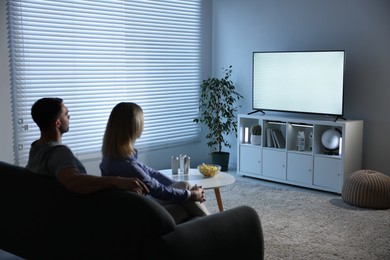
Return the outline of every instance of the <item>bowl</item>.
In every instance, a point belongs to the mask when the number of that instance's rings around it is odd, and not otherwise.
[[[198,170],[203,176],[208,177],[212,177],[216,175],[220,172],[221,168],[221,166],[220,165],[212,164],[207,164],[203,163],[197,167]]]

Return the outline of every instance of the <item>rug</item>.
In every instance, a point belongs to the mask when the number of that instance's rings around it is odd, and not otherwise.
[[[278,185],[246,177],[235,175],[236,179],[235,184],[220,188],[223,205],[225,210],[241,205],[247,205],[252,207],[258,212],[263,229],[265,244],[265,259],[362,259],[366,260],[381,259],[390,259],[390,210],[377,210],[360,208],[344,203],[340,195],[308,189],[294,187],[287,185]],[[211,213],[219,212],[213,190],[206,190],[206,205]]]

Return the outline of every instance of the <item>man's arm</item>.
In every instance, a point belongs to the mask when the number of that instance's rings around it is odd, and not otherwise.
[[[84,174],[82,174],[75,168],[66,168],[57,173],[57,178],[61,184],[65,186],[68,190],[76,193],[80,193],[87,194],[106,189],[115,188],[135,192],[139,194],[147,194],[149,191],[145,184],[136,178],[111,177],[105,176],[102,177]]]

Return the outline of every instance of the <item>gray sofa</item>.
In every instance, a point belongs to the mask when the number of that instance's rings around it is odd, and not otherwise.
[[[205,217],[193,219],[177,225],[164,208],[154,201],[134,193],[117,190],[109,190],[88,195],[82,195],[68,192],[54,178],[33,174],[24,168],[6,163],[0,161],[0,249],[26,259],[182,259],[264,259],[264,245],[262,229],[258,215],[251,207],[242,206]]]

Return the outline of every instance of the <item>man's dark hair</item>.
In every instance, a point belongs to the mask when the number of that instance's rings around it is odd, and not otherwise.
[[[34,121],[38,126],[41,129],[45,129],[49,127],[51,123],[52,123],[58,118],[61,113],[63,100],[60,98],[42,98],[40,99],[34,103],[31,109],[31,115]]]

